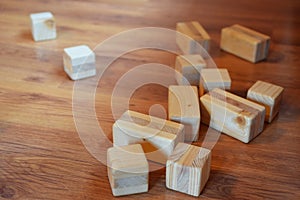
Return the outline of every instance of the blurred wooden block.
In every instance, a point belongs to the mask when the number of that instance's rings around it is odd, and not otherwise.
[[[43,12],[39,13],[36,13],[30,14],[32,34],[34,41],[41,41],[55,39],[56,37],[56,28],[55,19],[53,16],[51,12]]]
[[[184,124],[185,130],[185,141],[194,141],[198,140],[200,123],[200,112],[198,92],[197,87],[193,86],[169,86],[168,101],[168,116],[169,120],[175,121],[179,123]]]
[[[113,147],[108,149],[107,154],[107,165],[108,175],[113,195],[118,196],[140,193],[147,192],[148,190],[148,178],[149,170],[148,163],[145,156],[142,148],[140,144],[131,145],[120,147]]]
[[[277,114],[279,111],[280,103],[282,98],[283,88],[279,86],[265,82],[261,81],[257,81],[248,91],[247,95],[247,99],[258,103],[264,106],[265,106],[266,112],[265,121],[271,123],[271,122]]]
[[[202,122],[217,130],[225,133],[245,143],[247,143],[257,136],[263,130],[265,114],[265,108],[258,104],[230,93],[218,88],[217,88],[204,95],[200,99],[201,109],[201,118]]]
[[[270,43],[270,37],[245,27],[236,24],[232,26],[228,27],[222,29],[221,36],[221,43],[220,45],[222,50],[226,51],[254,63],[262,60],[267,57]]]
[[[113,140],[114,146],[123,146],[137,143],[141,144],[148,160],[149,160],[163,164],[165,164],[168,156],[172,153],[174,148],[178,142],[184,142],[184,125],[174,122],[170,121],[128,110],[114,123],[113,128]]]
[[[184,54],[199,54],[204,55],[201,46],[207,51],[209,51],[210,39],[210,37],[203,27],[197,22],[196,21],[193,21],[189,22],[183,22],[177,23],[176,28],[177,32],[179,32],[179,34],[177,34],[176,39],[177,44],[183,53]],[[201,45],[197,45],[198,42]]]
[[[211,157],[211,151],[207,149],[191,145],[184,143],[179,143],[174,150],[174,151],[167,161],[166,170],[166,184],[167,188],[174,190],[194,196],[199,196],[209,178],[210,173]]]
[[[200,54],[193,54],[191,55],[181,55],[176,57],[175,70],[177,71],[175,76],[178,84],[181,85],[193,85],[198,86],[199,84],[200,76],[200,72],[202,69],[206,67],[206,63]]]
[[[96,75],[95,56],[94,52],[87,46],[85,45],[79,45],[81,46],[77,46],[64,49],[63,58],[64,65],[64,69],[65,71],[72,80],[77,80],[89,77]]]

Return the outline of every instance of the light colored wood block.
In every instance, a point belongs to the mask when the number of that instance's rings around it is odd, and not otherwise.
[[[77,80],[89,77],[96,75],[95,56],[94,52],[87,46],[85,45],[79,45],[81,46],[77,46],[64,49],[63,57],[64,67],[65,72],[67,73],[72,80]]]
[[[184,124],[185,130],[185,141],[198,141],[200,122],[200,110],[199,103],[198,90],[196,86],[169,86],[168,101],[168,116],[169,120],[175,121],[179,123]]]
[[[135,145],[131,145],[120,147],[113,147],[108,149],[107,154],[108,167],[107,167],[109,179],[113,195],[116,196],[120,196],[139,193],[147,192],[149,187],[148,188],[149,167],[141,145],[137,144],[133,144]]]
[[[221,89],[217,88],[200,97],[201,111],[201,121],[206,124],[215,129],[233,137],[245,143],[248,143],[260,133],[262,132],[264,124],[265,112],[265,108],[258,104],[225,91]]]
[[[210,41],[210,37],[203,27],[196,21],[192,21],[190,22],[181,22],[177,23],[176,28],[177,32],[179,32],[179,34],[177,34],[176,39],[177,44],[183,53],[184,54],[199,54],[204,55],[202,49],[196,44],[198,43],[207,51],[209,51]],[[183,36],[182,34],[186,35],[187,36]]]
[[[168,159],[166,167],[166,184],[167,188],[174,190],[194,196],[199,196],[209,178],[210,173],[211,157],[211,150],[184,143],[179,143],[174,150],[172,154]]]
[[[270,42],[270,37],[261,33],[255,31],[245,27],[236,24],[232,26],[228,27],[222,29],[221,36],[221,40],[220,45],[222,50],[226,51],[254,63],[262,60],[266,58],[268,54]]]
[[[278,113],[279,111],[280,103],[282,98],[282,94],[284,89],[282,87],[269,83],[261,81],[258,81],[248,90],[247,95],[247,99],[251,100],[264,106],[266,110],[265,122],[266,121],[270,123]]]
[[[184,125],[174,122],[170,121],[128,110],[114,123],[113,128],[113,140],[114,146],[123,146],[138,143],[142,145],[143,149],[146,154],[147,159],[158,163],[165,164],[168,156],[170,155],[177,144],[184,141]]]
[[[56,37],[56,28],[55,19],[51,12],[43,12],[41,13],[36,13],[30,14],[32,34],[34,41],[41,41],[55,39]]]
[[[200,75],[200,71],[204,68],[206,67],[206,63],[202,56],[198,54],[193,54],[189,55],[181,55],[176,57],[175,69],[178,73],[175,74],[175,77],[179,85],[193,85],[197,86],[199,85]]]

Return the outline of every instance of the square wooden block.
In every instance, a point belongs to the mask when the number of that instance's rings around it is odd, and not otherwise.
[[[209,178],[210,173],[211,157],[211,151],[207,149],[191,145],[184,143],[179,143],[174,150],[174,151],[167,161],[166,170],[166,184],[167,188],[198,197],[203,189]]]
[[[108,149],[107,154],[107,165],[108,175],[113,195],[118,196],[140,193],[147,192],[148,190],[148,184],[149,170],[148,163],[145,156],[142,147],[138,143],[134,145],[130,145],[121,147],[113,147]]]
[[[41,41],[55,39],[56,37],[56,27],[55,20],[51,12],[41,12],[43,13],[38,13],[30,14],[32,34],[34,41]]]
[[[175,121],[179,123],[184,124],[185,130],[185,141],[198,141],[200,122],[200,110],[199,103],[198,90],[196,86],[169,86],[168,101],[168,116],[169,120]]]
[[[258,103],[266,107],[266,112],[265,121],[266,121],[270,123],[278,113],[279,111],[280,103],[282,98],[283,88],[279,86],[269,83],[261,81],[258,81],[248,90],[247,95],[247,99]]]
[[[94,52],[87,46],[85,45],[79,45],[81,46],[77,46],[64,49],[63,57],[64,67],[65,72],[67,73],[72,80],[77,80],[89,77],[96,75],[95,56]]]
[[[206,63],[202,56],[198,54],[192,54],[190,55],[181,55],[176,57],[175,69],[176,71],[175,77],[179,85],[192,85],[197,86],[199,85],[200,75],[200,71],[204,68],[206,67]]]

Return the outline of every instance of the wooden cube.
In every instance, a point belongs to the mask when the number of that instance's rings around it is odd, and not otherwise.
[[[175,121],[179,123],[184,124],[185,130],[185,141],[198,141],[200,122],[200,111],[199,102],[198,91],[197,87],[193,86],[169,86],[168,101],[168,116],[169,120]]]
[[[265,107],[253,102],[230,93],[218,88],[216,88],[211,91],[200,98],[201,109],[201,118],[202,122],[217,130],[225,133],[245,143],[248,143],[260,133],[262,132],[264,124],[265,114]]]
[[[209,51],[210,41],[210,37],[203,27],[197,22],[196,21],[193,21],[189,22],[183,22],[177,23],[176,28],[176,29],[178,33],[176,36],[176,40],[177,44],[183,53],[184,54],[198,54],[205,55],[201,47],[202,46],[204,50]]]
[[[193,54],[191,55],[181,55],[176,57],[175,69],[176,71],[175,77],[179,85],[193,85],[198,86],[199,84],[200,76],[200,72],[202,69],[206,67],[206,63],[202,56],[198,54]]]
[[[247,95],[247,99],[258,103],[264,106],[265,106],[266,112],[265,121],[271,123],[271,122],[277,114],[279,111],[280,103],[282,98],[283,88],[279,86],[269,83],[261,81],[257,81],[248,91]]]
[[[51,12],[41,12],[43,13],[38,13],[30,14],[32,34],[34,41],[41,41],[55,39],[56,37],[56,27],[55,20]]]
[[[87,46],[85,45],[79,45],[81,46],[77,46],[64,49],[63,59],[65,72],[67,73],[72,80],[77,80],[89,77],[96,75],[95,56],[94,52]]]
[[[221,49],[249,61],[254,63],[262,60],[267,57],[270,43],[270,37],[261,33],[255,31],[245,27],[236,24],[232,26],[228,27],[222,29],[221,36]]]
[[[199,196],[209,178],[210,173],[211,157],[211,150],[184,143],[179,143],[174,150],[174,151],[167,161],[166,170],[166,184],[167,188],[174,190],[194,196]]]
[[[144,154],[142,147],[138,143],[133,145],[126,146],[120,147],[113,147],[108,149],[107,154],[107,167],[108,175],[113,195],[118,196],[140,193],[147,192],[148,190],[148,184],[149,170],[148,163]]]
[[[114,146],[123,146],[138,143],[142,145],[143,149],[146,154],[147,159],[158,163],[165,164],[168,156],[171,154],[176,145],[180,142],[184,142],[184,125],[174,122],[170,121],[128,110],[114,123],[113,128],[113,140]]]

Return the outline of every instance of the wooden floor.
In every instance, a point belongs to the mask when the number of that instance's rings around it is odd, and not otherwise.
[[[259,0],[247,1],[222,0],[200,1],[192,0],[180,1],[168,0],[164,1],[154,0],[103,0],[73,1],[69,0],[59,1],[33,1],[1,0],[0,5],[0,131],[0,199],[113,199],[107,175],[106,166],[91,155],[85,147],[78,134],[72,112],[72,99],[74,82],[69,79],[63,70],[62,56],[63,48],[82,44],[86,44],[93,48],[115,34],[135,28],[152,27],[175,28],[176,22],[183,21],[197,20],[205,27],[212,38],[211,55],[218,67],[227,67],[232,79],[232,92],[245,97],[248,88],[257,80],[263,80],[277,84],[285,88],[283,99],[279,115],[272,124],[266,124],[264,132],[249,144],[244,144],[228,136],[222,134],[212,150],[212,162],[210,178],[200,197],[211,199],[300,199],[300,103],[300,27],[299,1],[287,0],[283,1]],[[159,63],[174,67],[176,54],[160,50],[150,49],[143,49],[126,53],[113,62],[104,73],[97,86],[95,100],[96,117],[106,136],[111,139],[111,128],[114,121],[111,104],[113,89],[117,86],[126,92],[127,82],[117,85],[118,80],[127,72],[140,64]],[[236,23],[249,27],[271,36],[271,44],[270,53],[266,61],[253,64],[221,51],[219,47],[221,28]],[[163,108],[167,109],[167,88],[157,84],[148,84],[136,89],[127,105],[119,102],[112,104],[122,110],[127,106],[136,111],[148,113],[150,108],[155,112],[164,112]],[[29,13],[51,11],[55,16],[57,22],[58,36],[56,40],[37,43],[33,41],[30,31]],[[150,172],[150,188],[148,193],[124,197],[120,199],[195,199],[189,196],[166,189],[165,184],[165,168]],[[174,76],[146,65],[149,69],[143,72],[145,77],[163,80],[174,84]],[[112,45],[110,50],[96,56],[108,60],[119,47]],[[201,146],[206,135],[207,126],[201,125],[201,135],[196,145]],[[104,147],[93,154],[106,157]],[[99,142],[96,137],[91,139],[91,144]],[[126,98],[120,93],[119,98]]]

